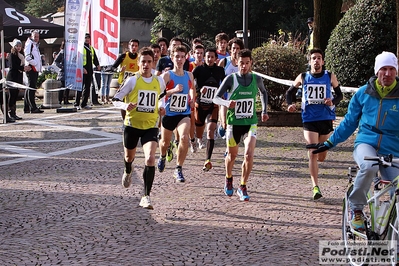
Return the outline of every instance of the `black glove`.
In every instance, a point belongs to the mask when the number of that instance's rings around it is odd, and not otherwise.
[[[328,150],[329,149],[333,147],[333,143],[330,141],[328,140],[323,143],[311,144],[306,145],[306,148],[309,149],[314,149],[316,150],[312,151],[313,154],[317,154]]]

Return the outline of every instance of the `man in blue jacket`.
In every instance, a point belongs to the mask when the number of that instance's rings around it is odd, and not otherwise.
[[[348,107],[348,111],[343,120],[330,137],[324,143],[320,143],[316,145],[318,149],[312,152],[316,153],[324,151],[346,140],[358,127],[358,132],[355,139],[353,156],[360,169],[355,179],[353,190],[349,197],[349,201],[352,212],[351,226],[356,230],[365,230],[363,213],[362,211],[367,202],[366,195],[377,172],[379,170],[384,179],[392,180],[399,175],[399,169],[392,167],[383,168],[382,166],[374,165],[376,161],[364,160],[364,156],[386,156],[391,154],[395,157],[399,157],[399,109],[396,108],[399,106],[398,61],[397,57],[391,52],[383,52],[375,57],[375,76],[371,77],[366,85],[359,88],[352,98]]]

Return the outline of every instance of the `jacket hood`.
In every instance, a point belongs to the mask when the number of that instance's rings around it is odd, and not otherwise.
[[[366,93],[370,95],[380,99],[381,98],[376,88],[375,83],[377,79],[377,76],[374,76],[370,78],[366,85],[367,85],[365,92]],[[399,97],[399,77],[394,78],[396,79],[397,83],[395,87],[386,97],[387,98],[391,98],[391,97],[395,98]]]

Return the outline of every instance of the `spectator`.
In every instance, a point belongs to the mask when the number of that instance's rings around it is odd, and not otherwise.
[[[38,108],[35,102],[36,84],[37,86],[38,75],[42,68],[42,61],[40,52],[39,47],[39,40],[40,36],[38,31],[35,30],[31,33],[31,37],[26,40],[25,47],[25,66],[28,66],[26,73],[29,81],[29,87],[33,89],[26,89],[24,97],[24,113],[43,113],[43,111]]]
[[[99,62],[95,52],[93,48],[90,44],[90,34],[86,33],[85,38],[83,54],[83,84],[82,91],[77,91],[76,94],[74,106],[79,110],[82,108],[85,109],[92,109],[87,103],[90,95],[90,91],[93,78],[93,65],[96,66],[97,70],[100,70]],[[82,101],[81,105],[79,104],[82,96]]]
[[[398,118],[396,106],[399,106],[398,61],[396,55],[390,52],[383,52],[375,57],[374,75],[370,78],[366,84],[360,87],[352,97],[349,104],[347,113],[342,121],[329,138],[323,142],[320,140],[316,147],[307,147],[312,149],[317,148],[313,153],[323,152],[334,147],[347,139],[358,129],[354,145],[353,156],[359,168],[354,182],[353,189],[348,198],[352,214],[351,225],[353,229],[364,232],[366,230],[363,212],[364,205],[367,205],[367,195],[374,178],[378,171],[390,182],[399,175],[399,170],[395,167],[390,167],[380,166],[376,163],[372,161],[363,159],[366,157],[385,156],[390,154],[397,158],[399,157],[399,141]]]
[[[1,111],[3,114],[4,116],[4,111],[6,112],[6,123],[10,123],[15,122],[15,119],[9,116],[8,111],[8,102],[7,100],[9,96],[7,92],[5,94],[6,100],[4,100],[3,95],[3,84],[0,84],[0,105]],[[4,106],[3,107],[4,101],[6,104],[6,110],[4,110]],[[2,71],[0,71],[0,80],[2,77]],[[3,120],[4,122],[4,119]]]
[[[8,55],[9,69],[6,80],[9,81],[15,82],[19,84],[23,84],[23,72],[30,68],[25,66],[25,58],[23,54],[22,47],[22,42],[18,39],[14,39],[11,50],[11,53]],[[9,101],[9,109],[10,117],[16,120],[23,119],[16,115],[16,105],[17,99],[19,92],[19,88],[10,88],[9,93],[10,94]]]
[[[313,29],[314,19],[313,17],[309,17],[307,20],[307,24],[309,29],[307,39],[307,41],[304,47],[304,52],[305,54],[312,49],[313,49]]]
[[[60,70],[57,77],[57,80],[61,81],[61,87],[66,89],[59,91],[58,98],[60,105],[64,100],[64,104],[67,105],[71,104],[69,101],[69,95],[70,89],[66,88],[65,87],[65,83],[64,60],[64,45],[65,45],[64,41],[62,41],[59,53],[55,57],[54,61],[56,65]]]
[[[109,66],[102,66],[101,81],[101,100],[103,104],[110,104],[112,103],[109,98],[110,89],[110,85],[112,80],[113,74],[112,69],[112,65],[107,65]]]

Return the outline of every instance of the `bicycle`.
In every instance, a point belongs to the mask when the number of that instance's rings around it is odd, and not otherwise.
[[[342,236],[346,250],[349,250],[361,241],[365,247],[370,243],[370,240],[398,240],[399,227],[399,223],[397,218],[397,214],[399,210],[399,175],[392,181],[386,181],[379,177],[378,182],[374,182],[374,189],[370,189],[367,195],[367,204],[363,210],[365,230],[361,231],[354,230],[351,225],[351,213],[348,198],[353,189],[353,181],[358,169],[349,167],[348,176],[349,185],[343,200],[342,223]],[[392,163],[399,163],[399,159],[394,159],[392,155],[382,157],[364,157],[365,160],[369,160],[376,161],[375,165],[386,167],[398,167]],[[351,265],[367,265],[363,262],[368,260],[358,260],[361,255],[349,253],[347,256]],[[390,256],[391,262],[396,260],[396,254]],[[392,246],[394,242],[390,241],[389,249],[396,248]],[[395,195],[391,192],[395,187]],[[391,265],[397,265],[394,261]],[[360,263],[355,262],[360,261]]]

